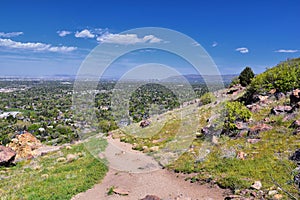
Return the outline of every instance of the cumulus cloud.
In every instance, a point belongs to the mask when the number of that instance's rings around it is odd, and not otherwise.
[[[280,50],[276,50],[275,52],[280,53],[295,53],[299,51],[300,50],[297,50],[293,49],[295,50],[289,49],[278,49]]]
[[[56,46],[53,46],[49,44],[41,43],[35,43],[29,42],[25,43],[14,41],[10,39],[1,39],[0,37],[0,47],[5,47],[15,49],[20,49],[36,51],[61,52],[68,52],[73,51],[77,49],[76,47]]]
[[[78,38],[93,38],[96,36],[88,30],[86,29],[83,30],[79,32],[78,31],[75,33],[75,37]]]
[[[212,47],[214,47],[218,46],[218,43],[214,41],[212,44]]]
[[[23,32],[7,32],[9,33],[0,32],[0,37],[8,38],[13,37],[15,37],[23,34]]]
[[[136,34],[116,34],[108,33],[97,37],[97,41],[104,43],[121,44],[125,45],[141,43],[158,43],[162,42],[162,39],[158,38],[153,35],[147,35],[143,37],[139,38]]]
[[[238,51],[243,54],[248,53],[249,52],[248,48],[244,47],[240,47],[242,48],[237,48],[236,51]]]
[[[61,30],[63,31],[57,31],[57,32],[60,37],[64,37],[72,33],[69,31]]]

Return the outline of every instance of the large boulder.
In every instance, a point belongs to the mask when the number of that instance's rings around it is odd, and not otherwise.
[[[14,161],[16,154],[16,152],[11,149],[11,148],[0,145],[0,166],[8,166]]]
[[[300,101],[300,89],[296,89],[294,90],[293,90],[291,95],[290,96],[290,105],[292,106],[296,106]]]
[[[21,159],[26,158],[26,159],[34,157],[36,154],[35,150],[41,147],[42,147],[42,143],[34,136],[31,134],[27,132],[26,132],[23,134],[17,135],[17,137],[11,140],[13,141],[7,145],[14,150],[17,153],[16,158],[17,160]]]

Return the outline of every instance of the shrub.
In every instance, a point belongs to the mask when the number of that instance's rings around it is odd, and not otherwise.
[[[228,102],[226,103],[224,112],[225,114],[225,120],[223,130],[226,134],[232,134],[236,129],[235,121],[242,121],[246,122],[247,121],[251,118],[252,114],[247,107],[245,107],[242,103],[235,101],[233,102]]]
[[[253,95],[258,94],[265,94],[271,90],[272,89],[276,89],[277,92],[281,92],[285,93],[295,88],[299,88],[300,86],[300,60],[299,58],[297,59],[289,60],[285,62],[283,62],[276,66],[272,68],[267,69],[265,72],[258,75],[254,78],[248,88],[244,97],[244,101],[246,101],[246,103],[251,103],[251,99]]]
[[[251,81],[254,77],[255,74],[254,73],[250,67],[246,67],[240,74],[239,77],[239,81],[241,85],[245,87],[246,86],[248,86],[251,82]]]
[[[214,102],[216,98],[215,97],[213,94],[214,93],[209,92],[207,93],[205,93],[205,94],[201,96],[200,101],[203,105],[205,105],[213,102],[213,100]]]

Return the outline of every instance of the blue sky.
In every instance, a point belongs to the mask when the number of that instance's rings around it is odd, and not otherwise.
[[[200,0],[196,1],[170,1],[164,0],[140,1],[92,1],[88,0],[82,1],[67,1],[47,0],[41,1],[37,0],[17,1],[1,1],[0,24],[0,76],[16,76],[20,75],[29,76],[43,76],[59,74],[76,74],[81,63],[93,48],[100,44],[110,40],[117,43],[123,40],[137,40],[141,38],[123,38],[120,33],[127,30],[142,27],[162,27],[172,29],[187,35],[197,41],[210,55],[215,62],[222,74],[237,74],[246,66],[252,67],[256,73],[262,72],[266,67],[270,67],[288,58],[300,57],[300,1],[295,0],[285,1],[274,0],[258,1],[226,1],[216,0],[204,1]],[[116,69],[149,62],[155,62],[169,63],[177,69],[181,68],[181,73],[193,73],[185,63],[165,53],[143,53],[137,54],[130,54],[121,58],[116,65]]]

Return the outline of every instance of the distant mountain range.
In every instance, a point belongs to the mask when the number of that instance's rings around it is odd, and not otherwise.
[[[202,75],[204,76],[194,74],[191,74],[187,75],[183,75],[183,77],[191,83],[199,83],[212,82],[216,82],[214,81],[219,80],[221,79],[226,85],[226,83],[230,83],[234,77],[238,76],[237,74],[221,75]],[[175,82],[182,81],[182,76],[173,76],[166,79],[165,80],[165,81],[170,82]]]
[[[204,76],[193,74],[187,74],[189,75],[177,76],[172,76],[167,78],[162,81],[165,82],[182,82],[184,77],[189,83],[199,83],[212,82],[216,82],[216,80],[222,80],[224,84],[230,83],[232,79],[238,75],[234,74],[224,75],[202,75]],[[1,80],[64,80],[73,81],[77,78],[76,75],[58,74],[56,75],[47,75],[38,77],[20,76],[4,76],[0,77]],[[104,77],[100,79],[102,80],[111,81],[116,81],[119,79],[116,77]],[[99,79],[96,77],[92,77],[97,79]],[[134,80],[137,81],[139,80]]]

